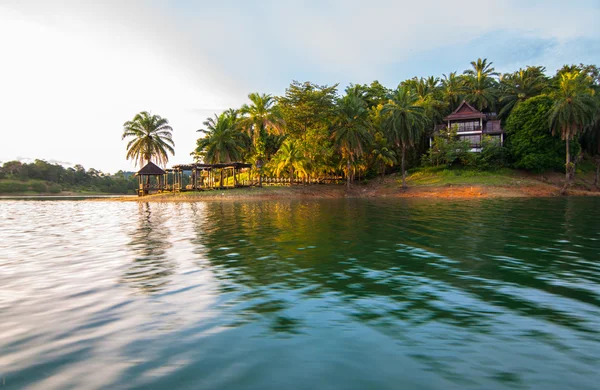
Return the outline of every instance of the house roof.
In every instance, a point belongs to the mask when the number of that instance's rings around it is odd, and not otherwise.
[[[148,164],[147,164],[136,173],[136,175],[147,175],[154,176],[163,175],[167,173],[162,169],[150,161]]]
[[[485,118],[485,114],[476,109],[464,100],[463,101],[456,110],[443,119],[447,121],[450,120],[473,119]]]

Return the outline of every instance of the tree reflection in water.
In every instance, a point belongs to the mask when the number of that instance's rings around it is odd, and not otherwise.
[[[195,226],[197,237],[216,277],[221,281],[222,293],[235,293],[235,302],[229,302],[238,318],[232,325],[244,324],[260,318],[268,318],[274,331],[298,332],[310,310],[334,309],[352,319],[376,326],[387,332],[400,334],[403,327],[436,323],[468,328],[485,333],[503,321],[503,314],[513,313],[541,319],[582,331],[595,333],[584,317],[547,302],[545,295],[563,299],[572,299],[600,307],[600,303],[595,293],[580,288],[559,286],[555,282],[566,279],[554,272],[572,267],[562,259],[561,248],[544,248],[548,242],[560,242],[563,235],[575,236],[577,227],[564,223],[563,213],[545,214],[536,212],[536,204],[544,208],[539,202],[530,204],[487,201],[397,202],[351,200],[347,202],[331,201],[222,202],[208,204],[203,211],[206,215]],[[574,279],[586,276],[578,265],[572,269]],[[319,309],[310,305],[311,299],[320,304]]]
[[[171,245],[169,241],[171,233],[165,224],[167,218],[161,204],[139,203],[137,226],[131,233],[131,239],[129,246],[134,255],[134,260],[122,277],[123,282],[145,294],[150,294],[158,292],[164,289],[165,285],[169,283],[169,276],[173,273],[175,266],[166,256],[166,251]]]

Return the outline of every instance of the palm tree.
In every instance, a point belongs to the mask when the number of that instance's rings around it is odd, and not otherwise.
[[[206,128],[197,131],[204,133],[204,137],[197,140],[197,146],[194,153],[198,157],[202,156],[204,161],[209,164],[222,163],[228,163],[241,161],[244,153],[244,149],[247,144],[246,136],[239,128],[239,120],[237,111],[233,110],[228,110],[213,118],[208,118],[203,124]]]
[[[265,134],[274,134],[281,135],[284,131],[284,123],[281,115],[275,105],[276,101],[274,97],[268,94],[250,93],[248,97],[251,101],[251,105],[245,104],[241,107],[240,112],[243,116],[240,121],[240,125],[248,134],[252,139],[255,151],[259,157],[264,157],[264,145],[261,145]]]
[[[442,120],[443,116],[442,114],[447,105],[444,101],[440,100],[440,79],[433,76],[426,78],[414,78],[407,83],[406,84],[410,89],[418,98],[416,105],[423,107],[426,120],[428,121],[427,126],[433,130],[434,125]]]
[[[537,95],[541,94],[544,89],[548,86],[548,80],[544,74],[545,68],[541,67],[528,67],[525,69],[520,69],[516,72],[503,75],[500,82],[500,92],[501,96],[498,103],[504,104],[498,115],[502,118],[507,118],[511,111],[517,104]]]
[[[293,180],[295,172],[306,175],[306,168],[308,161],[304,156],[302,151],[295,142],[288,138],[281,146],[271,161],[274,166],[275,173],[278,177],[282,171],[288,170],[290,178],[290,180]]]
[[[391,166],[397,163],[396,154],[393,149],[387,147],[388,143],[385,136],[381,131],[377,131],[374,136],[373,150],[371,152],[372,159],[375,166],[379,166],[382,180],[385,174],[385,166]]]
[[[464,90],[463,80],[461,76],[457,76],[456,72],[451,72],[448,76],[443,73],[443,78],[441,81],[441,90],[444,101],[449,103],[450,107],[450,112],[456,109],[461,101]]]
[[[356,158],[361,156],[371,140],[369,116],[369,112],[365,102],[360,95],[354,94],[350,92],[339,100],[335,109],[335,116],[333,122],[333,130],[332,137],[337,147],[346,161],[346,169],[347,185],[350,189],[351,177],[351,166],[355,161]]]
[[[241,107],[240,111],[243,116],[240,122],[240,126],[245,130],[251,138],[254,149],[254,159],[255,163],[259,169],[259,181],[258,185],[262,187],[262,176],[260,171],[263,165],[263,159],[266,153],[266,144],[265,135],[272,134],[280,135],[284,133],[284,122],[278,108],[274,105],[276,101],[274,97],[268,94],[250,93],[247,97],[253,102],[249,105],[245,104]]]
[[[574,166],[571,162],[570,155],[569,142],[582,131],[585,127],[590,125],[594,119],[595,110],[597,109],[597,103],[593,96],[593,91],[591,87],[589,78],[584,73],[577,71],[561,73],[557,89],[554,93],[554,104],[550,111],[549,122],[550,129],[553,133],[560,132],[562,139],[566,141],[566,169],[565,184],[561,192],[565,193],[570,183],[574,170]]]
[[[488,63],[486,59],[480,59],[471,62],[472,69],[466,70],[463,77],[465,90],[465,100],[474,105],[481,111],[485,109],[494,109],[497,92],[497,82],[493,77],[499,76],[492,66],[492,62]]]
[[[161,165],[165,165],[168,161],[168,153],[174,155],[174,143],[172,139],[172,127],[168,125],[168,120],[157,115],[153,115],[148,112],[144,111],[139,113],[130,121],[125,122],[123,126],[124,130],[121,139],[132,138],[127,145],[127,153],[126,158],[134,160],[138,166],[142,166],[144,162],[149,162],[153,159]]]
[[[388,104],[386,104],[382,110],[382,115],[387,115],[384,125],[387,134],[388,140],[401,150],[402,188],[406,189],[406,179],[405,160],[406,150],[410,147],[414,147],[415,143],[419,138],[425,126],[426,120],[424,108],[418,105],[418,97],[408,89],[400,87],[396,92]]]

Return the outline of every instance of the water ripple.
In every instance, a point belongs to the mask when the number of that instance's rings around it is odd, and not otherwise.
[[[599,199],[553,199],[461,201],[398,200],[390,201],[342,200],[151,204],[61,201],[0,201],[0,383],[9,388],[55,389],[72,388],[319,388],[594,388],[600,378],[600,262],[600,226],[592,210],[600,209]]]

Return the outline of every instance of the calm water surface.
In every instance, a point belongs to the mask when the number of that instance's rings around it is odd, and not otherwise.
[[[494,389],[498,388],[597,389],[600,378],[600,199],[549,199],[465,201],[358,200],[292,201],[156,204],[61,201],[0,201],[0,388],[62,389],[79,388],[350,389]]]

